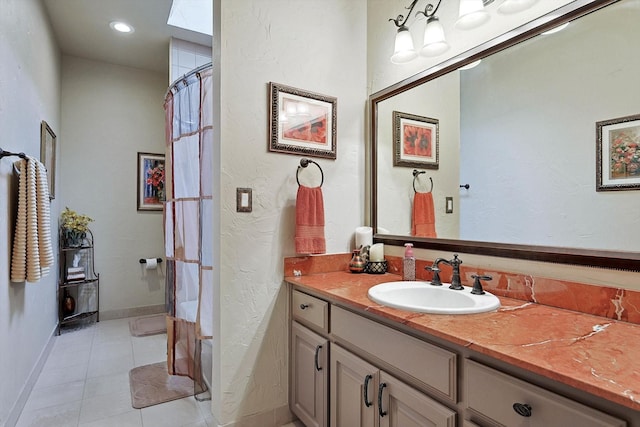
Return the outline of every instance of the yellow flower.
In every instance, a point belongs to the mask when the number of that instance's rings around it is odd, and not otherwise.
[[[82,233],[86,233],[88,230],[88,224],[94,220],[86,215],[82,215],[66,207],[61,216],[61,227],[67,230]]]

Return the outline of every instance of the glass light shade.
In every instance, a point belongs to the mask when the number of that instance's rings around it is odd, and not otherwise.
[[[539,0],[504,0],[502,4],[498,7],[497,11],[502,14],[512,14],[520,12],[525,10],[529,8]]]
[[[391,62],[395,64],[400,64],[408,62],[416,58],[418,54],[415,50],[411,34],[406,26],[401,26],[398,30],[395,40],[395,46],[394,53],[391,58]]]
[[[489,20],[490,16],[484,9],[483,0],[460,0],[459,9],[459,17],[455,24],[456,28],[466,30],[475,28],[483,24]]]
[[[424,42],[420,54],[428,57],[437,56],[443,53],[449,49],[449,46],[446,40],[443,27],[437,17],[430,17],[427,21],[424,34]]]

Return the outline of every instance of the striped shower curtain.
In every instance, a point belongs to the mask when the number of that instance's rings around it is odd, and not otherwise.
[[[212,85],[212,69],[210,64],[193,71],[171,86],[165,98],[166,167],[167,199],[165,206],[165,247],[167,263],[166,286],[168,354],[168,370],[170,374],[190,376],[196,384],[195,395],[206,390],[200,367],[200,340],[212,338],[213,305],[212,224],[213,217],[212,202],[212,157],[213,139],[212,122],[213,118]]]

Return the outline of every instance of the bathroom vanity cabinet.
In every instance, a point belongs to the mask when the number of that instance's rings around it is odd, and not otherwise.
[[[360,310],[342,299],[334,300],[314,291],[291,283],[290,409],[306,426],[357,427],[421,427],[425,426],[462,427],[512,426],[547,427],[574,425],[584,427],[639,427],[638,418],[632,415],[626,419],[606,413],[607,402],[594,396],[578,393],[568,397],[560,394],[552,381],[541,381],[544,387],[531,382],[532,376],[517,368],[474,352],[456,343],[449,343]]]
[[[95,273],[94,261],[94,243],[92,231],[88,231],[85,237],[72,246],[66,240],[62,230],[60,230],[59,241],[59,268],[57,294],[59,318],[57,332],[58,336],[64,326],[75,324],[93,319],[99,322],[99,274]]]

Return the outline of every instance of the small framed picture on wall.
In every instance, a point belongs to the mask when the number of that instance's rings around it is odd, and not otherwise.
[[[640,189],[640,114],[596,122],[596,155],[597,159],[596,170],[596,191],[636,190]]]
[[[270,110],[269,123],[269,151],[333,159],[337,158],[337,98],[290,87],[270,82],[269,87]]]
[[[55,171],[56,161],[56,135],[46,121],[41,121],[41,134],[40,157],[40,162],[44,165],[47,172],[47,176],[49,191],[49,199],[55,199],[55,177],[56,169]]]
[[[393,124],[394,166],[416,167],[420,168],[439,169],[439,121],[435,119],[397,111],[393,111]]]
[[[165,198],[165,156],[161,154],[146,153],[138,152],[137,180],[137,211],[162,211]]]

